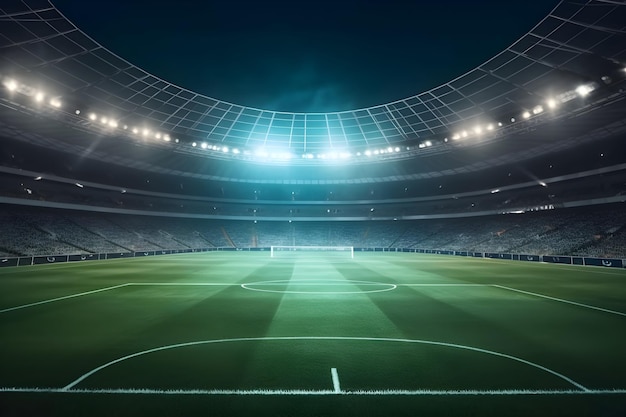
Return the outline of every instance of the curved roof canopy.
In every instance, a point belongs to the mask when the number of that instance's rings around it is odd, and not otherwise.
[[[626,76],[626,4],[613,0],[563,1],[529,32],[503,51],[478,67],[446,83],[416,95],[372,107],[331,113],[296,113],[272,111],[242,106],[199,94],[156,77],[109,51],[75,26],[50,2],[42,0],[5,0],[0,7],[0,73],[6,86],[39,100],[49,100],[50,105],[64,108],[67,123],[86,128],[91,123],[115,135],[163,140],[195,152],[208,149],[223,158],[225,153],[239,158],[248,155],[283,158],[322,159],[358,156],[364,158],[380,153],[412,155],[431,145],[483,134],[496,136],[514,122],[527,119],[593,91],[621,84]]]

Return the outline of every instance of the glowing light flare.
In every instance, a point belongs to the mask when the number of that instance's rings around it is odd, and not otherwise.
[[[589,85],[579,85],[575,90],[578,95],[582,97],[584,97],[588,95],[589,93],[593,91],[593,88]]]
[[[525,111],[522,115],[523,118],[526,119],[530,118],[531,114],[529,111]]]
[[[57,98],[52,98],[49,102],[49,103],[52,107],[59,108],[62,106],[61,101]]]
[[[45,94],[42,92],[37,92],[34,97],[36,102],[40,102],[39,103],[43,101],[45,97]]]
[[[547,102],[546,102],[549,109],[555,109],[557,106],[557,101],[554,99],[548,99]]]
[[[17,90],[18,86],[17,82],[15,80],[9,79],[4,82],[4,84],[7,89],[12,92]]]

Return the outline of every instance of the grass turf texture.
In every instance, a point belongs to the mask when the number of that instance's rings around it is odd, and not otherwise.
[[[515,416],[541,415],[622,416],[626,409],[626,271],[620,270],[414,254],[341,254],[303,253],[270,259],[268,253],[206,253],[0,269],[0,388],[0,416],[139,415],[351,415],[420,415]],[[331,368],[337,368],[337,380],[331,376]]]

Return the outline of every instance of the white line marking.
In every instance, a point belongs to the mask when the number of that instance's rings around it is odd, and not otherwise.
[[[395,284],[398,286],[414,286],[437,287],[480,287],[491,286],[491,284],[472,284],[458,283],[460,284],[454,283],[408,283],[404,284]]]
[[[241,284],[241,288],[252,291],[286,294],[322,294],[329,295],[352,294],[361,294],[383,292],[395,290],[398,287],[394,284],[388,283],[382,283],[370,281],[348,280],[312,280],[278,280],[254,282]],[[342,286],[350,285],[354,286],[363,285],[370,285],[384,287],[386,288],[379,289],[352,291],[305,291],[264,289],[255,287],[283,285],[290,285],[293,284],[303,286],[319,286],[321,287],[343,285]]]
[[[331,373],[334,391],[335,393],[339,393],[343,392],[341,390],[339,378],[337,368],[331,368]]]
[[[464,345],[432,341],[413,339],[385,338],[361,337],[354,337],[294,336],[292,337],[258,337],[209,340],[190,342],[163,346],[130,354],[106,363],[84,374],[61,389],[68,391],[84,380],[97,372],[110,366],[129,359],[151,353],[178,348],[208,344],[235,342],[258,341],[283,341],[306,340],[349,341],[397,342],[422,344],[455,348],[488,354],[508,359],[531,366],[551,374],[573,385],[583,391],[591,391],[579,383],[560,373],[540,365],[521,358],[506,354],[479,348]]]
[[[159,282],[133,282],[128,285],[139,286],[238,286],[241,284],[233,283],[204,283],[206,282],[198,283],[181,283]]]
[[[7,308],[0,310],[0,313],[3,313],[16,310],[35,306],[54,302],[77,297],[88,295],[100,292],[107,291],[131,285],[130,283],[126,283],[118,285],[99,289],[70,295],[42,301],[27,304],[13,307]]]
[[[499,285],[492,285],[492,286],[510,291],[517,292],[537,297],[548,299],[555,301],[569,304],[591,309],[622,316],[626,316],[626,313],[616,311],[594,306],[576,302],[558,298],[536,293],[513,288]]]
[[[296,396],[336,395],[337,391],[331,390],[263,389],[241,390],[220,390],[186,389],[174,390],[144,389],[77,389],[67,390],[60,388],[38,388],[0,387],[0,393],[50,393],[73,394],[125,394],[148,395],[223,395],[244,396],[242,395]],[[509,389],[505,390],[367,390],[341,391],[341,395],[386,396],[468,396],[525,395],[626,395],[626,389],[605,389],[581,391],[577,390],[545,390],[523,389]]]

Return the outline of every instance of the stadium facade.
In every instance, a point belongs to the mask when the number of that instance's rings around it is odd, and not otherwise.
[[[102,213],[221,221],[319,223],[364,221],[405,222],[404,229],[413,229],[415,222],[544,211],[564,212],[566,208],[608,206],[608,213],[619,213],[626,196],[626,156],[623,143],[626,132],[625,82],[626,78],[626,4],[610,1],[561,2],[529,32],[480,66],[446,83],[419,94],[372,107],[330,113],[289,113],[247,107],[199,94],[156,77],[104,48],[74,25],[51,2],[36,0],[9,0],[0,7],[0,134],[3,145],[0,154],[1,202],[7,211],[26,206]],[[621,234],[625,222],[617,222],[594,233]]]

